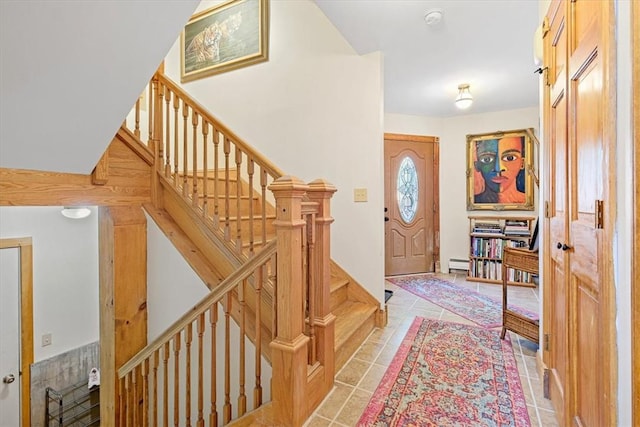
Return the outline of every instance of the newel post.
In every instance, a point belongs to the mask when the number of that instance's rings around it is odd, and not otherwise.
[[[272,398],[275,417],[281,425],[294,426],[302,425],[306,418],[307,406],[305,389],[307,381],[307,350],[309,338],[303,334],[304,320],[304,303],[305,299],[302,274],[302,234],[305,223],[302,218],[302,198],[308,188],[300,179],[289,176],[283,176],[272,183],[268,188],[273,192],[276,202],[276,218],[274,222],[277,238],[277,287],[276,291],[277,319],[276,338],[271,342],[272,356]]]
[[[318,342],[318,360],[325,368],[325,384],[329,389],[333,385],[335,365],[334,337],[335,333],[334,328],[335,316],[331,313],[330,300],[330,283],[331,279],[330,262],[330,227],[334,220],[331,216],[330,207],[330,199],[337,190],[333,185],[322,179],[318,179],[310,182],[307,194],[310,200],[318,203],[318,211],[315,224],[316,230],[314,270],[316,274],[314,320]]]

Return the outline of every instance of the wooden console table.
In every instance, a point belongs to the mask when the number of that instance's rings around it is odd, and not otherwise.
[[[502,266],[503,306],[503,327],[501,333],[501,337],[503,340],[507,329],[512,331],[538,344],[539,344],[539,322],[527,318],[507,308],[508,280],[508,268],[538,274],[539,267],[538,260],[538,252],[533,252],[526,249],[509,247],[504,249]]]

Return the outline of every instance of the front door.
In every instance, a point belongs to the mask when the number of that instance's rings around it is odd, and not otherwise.
[[[20,337],[19,316],[20,298],[19,294],[20,284],[20,248],[10,248],[0,249],[0,377],[1,381],[0,386],[0,427],[13,427],[21,425],[20,416],[20,396],[21,390],[20,383],[21,379],[20,372]]]
[[[434,272],[439,261],[438,180],[438,139],[433,137],[385,134],[384,162],[385,180],[385,275],[394,275],[429,272]]]

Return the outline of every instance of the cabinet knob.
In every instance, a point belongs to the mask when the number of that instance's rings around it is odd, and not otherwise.
[[[565,251],[572,249],[572,247],[566,244],[563,244],[562,246],[562,250]]]
[[[559,249],[562,249],[563,246],[562,243],[558,242],[556,246],[558,250]]]

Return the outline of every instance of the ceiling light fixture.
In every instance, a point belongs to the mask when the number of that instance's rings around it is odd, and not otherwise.
[[[459,92],[457,97],[455,101],[455,105],[460,109],[466,109],[470,107],[473,101],[473,98],[469,90],[469,84],[464,84],[458,85]]]
[[[424,17],[426,24],[430,26],[434,26],[441,22],[443,15],[443,13],[441,9],[432,9],[428,11],[427,11]]]
[[[86,207],[64,207],[61,211],[62,215],[68,218],[75,219],[80,219],[88,217],[91,213],[90,209]]]

